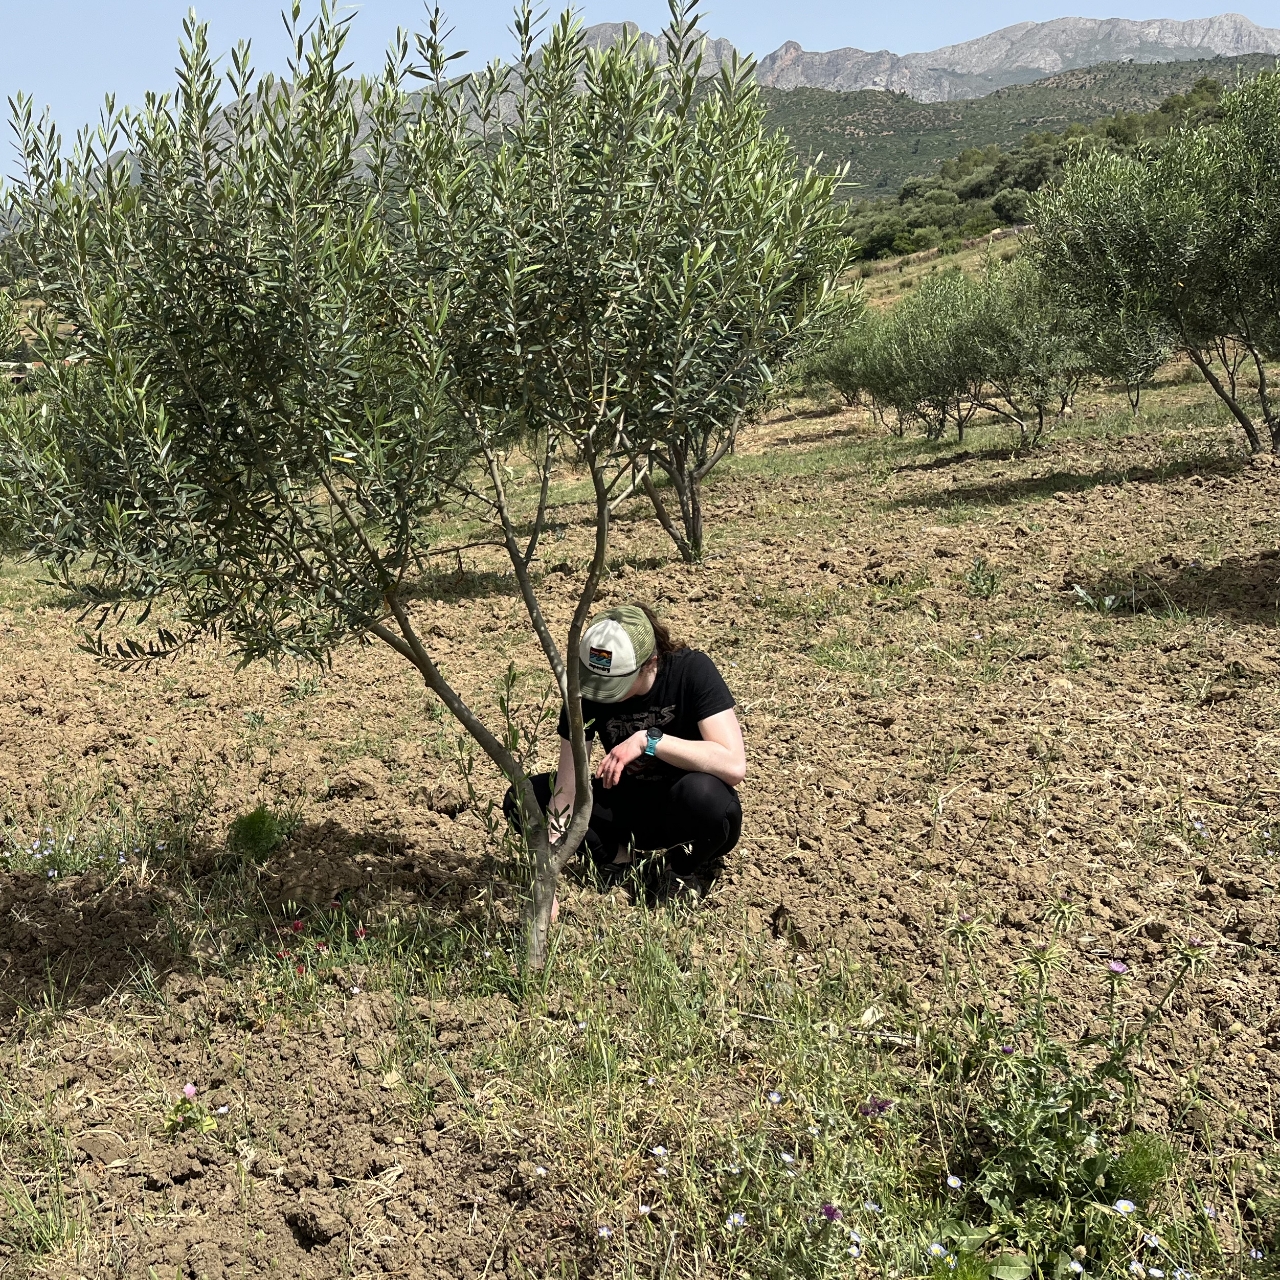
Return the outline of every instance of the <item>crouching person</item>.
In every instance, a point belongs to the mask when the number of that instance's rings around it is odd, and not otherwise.
[[[583,717],[589,750],[597,737],[605,750],[593,777],[593,807],[585,847],[606,883],[624,878],[639,851],[664,851],[666,869],[679,880],[703,893],[723,869],[724,859],[740,838],[742,811],[736,790],[746,773],[745,749],[732,695],[711,658],[672,639],[666,627],[645,606],[625,605],[605,612],[584,632],[579,653]],[[558,771],[531,778],[539,804],[548,815],[552,839],[560,837],[570,818],[574,796],[574,771],[566,710],[562,708],[559,729],[561,739]],[[519,827],[518,805],[512,788],[503,803],[507,819]]]

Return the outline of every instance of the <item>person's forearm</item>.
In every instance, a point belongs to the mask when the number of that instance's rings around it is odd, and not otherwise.
[[[690,740],[664,735],[657,745],[655,755],[660,760],[685,771],[707,773],[718,778],[734,788],[741,783],[745,774],[745,761],[721,744],[703,740]]]

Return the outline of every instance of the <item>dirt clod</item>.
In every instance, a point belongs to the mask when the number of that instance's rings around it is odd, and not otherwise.
[[[342,1216],[328,1206],[319,1203],[304,1205],[286,1212],[285,1221],[303,1244],[324,1245],[342,1234],[348,1227]]]

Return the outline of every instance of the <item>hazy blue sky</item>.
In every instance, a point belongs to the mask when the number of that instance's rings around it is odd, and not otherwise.
[[[146,88],[168,89],[187,0],[0,0],[0,96],[7,97],[20,89],[51,106],[65,133],[96,116],[104,93],[112,89],[123,102],[138,102]],[[760,55],[792,38],[811,50],[853,46],[906,53],[971,38],[1012,23],[1067,15],[1192,18],[1222,11],[1183,0],[996,0],[981,5],[940,0],[898,0],[893,4],[846,0],[722,0],[705,6],[706,29]],[[211,24],[214,48],[224,50],[240,38],[253,39],[258,68],[278,67],[284,55],[278,4],[268,0],[205,0],[196,11]],[[511,51],[509,0],[455,0],[447,8],[456,28],[455,47],[473,51],[468,65]],[[422,27],[424,8],[418,0],[365,0],[355,24],[352,52],[359,69],[376,70],[386,43],[397,25]],[[633,20],[653,31],[661,26],[667,6],[659,0],[583,0],[579,8],[587,22]],[[1258,0],[1242,10],[1261,26],[1280,26],[1280,0]]]

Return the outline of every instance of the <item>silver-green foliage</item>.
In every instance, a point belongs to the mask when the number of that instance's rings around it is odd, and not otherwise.
[[[254,80],[246,46],[233,51],[225,103],[203,27],[188,19],[177,94],[148,98],[141,112],[108,110],[98,131],[82,133],[68,155],[52,122],[33,120],[30,99],[19,101],[16,121],[24,174],[10,195],[14,256],[52,318],[41,339],[49,370],[42,395],[5,416],[0,436],[0,484],[27,546],[66,582],[118,616],[128,604],[166,599],[177,622],[149,643],[127,638],[110,652],[125,659],[165,653],[211,630],[223,634],[245,658],[323,658],[344,635],[366,632],[414,562],[422,519],[459,463],[458,443],[441,408],[440,378],[393,307],[395,267],[377,197],[379,142],[398,127],[404,97],[396,76],[354,83],[342,77],[343,24],[323,20],[309,35],[298,28],[288,77]]]
[[[957,270],[929,276],[887,312],[868,314],[854,331],[853,338],[862,345],[861,374],[863,390],[877,414],[883,418],[892,413],[898,435],[909,426],[918,425],[929,439],[941,439],[953,423],[960,439],[973,412],[972,399],[978,372],[977,351],[973,341],[973,316],[976,299],[971,281]]]
[[[1035,254],[1047,275],[1095,330],[1105,333],[1121,321],[1120,338],[1142,351],[1167,342],[1189,355],[1240,425],[1253,451],[1259,451],[1267,434],[1273,449],[1280,447],[1280,418],[1265,364],[1280,350],[1280,252],[1280,74],[1270,72],[1223,96],[1219,118],[1209,126],[1179,134],[1158,157],[1091,154],[1068,168],[1060,185],[1037,204]]]
[[[1074,323],[1034,265],[1021,258],[1009,264],[991,260],[976,278],[954,270],[929,276],[886,312],[866,314],[817,361],[816,369],[849,403],[862,398],[901,435],[909,425],[919,425],[929,439],[942,439],[953,424],[960,440],[973,415],[982,409],[1018,427],[1022,443],[1035,443],[1069,405],[1090,367]]]
[[[733,60],[710,85],[699,86],[701,57],[695,53],[680,58],[680,73],[663,81],[667,136],[655,154],[651,180],[662,219],[654,224],[654,251],[662,266],[651,278],[629,419],[648,444],[641,452],[650,469],[666,473],[680,509],[678,529],[657,487],[646,477],[645,489],[664,527],[687,561],[701,557],[704,537],[701,483],[733,446],[742,420],[762,403],[777,373],[822,334],[830,313],[858,305],[856,298],[832,288],[850,253],[832,197],[838,175],[798,174],[785,136],[768,130],[752,62]]]
[[[14,358],[23,344],[21,328],[22,317],[20,308],[10,290],[0,289],[0,360],[9,360]]]
[[[1020,256],[1008,264],[993,260],[973,286],[973,302],[956,320],[967,327],[974,365],[971,381],[973,404],[1018,427],[1022,443],[1037,443],[1055,419],[1061,417],[1092,368],[1075,319],[1030,260]]]

